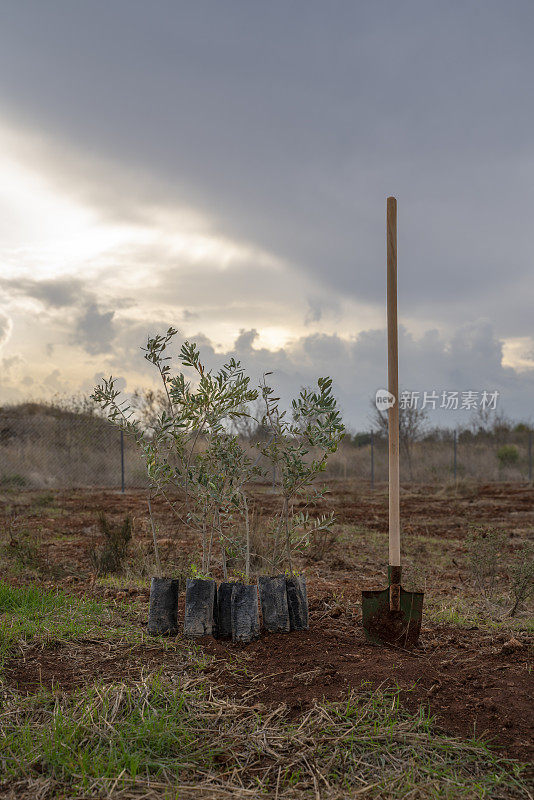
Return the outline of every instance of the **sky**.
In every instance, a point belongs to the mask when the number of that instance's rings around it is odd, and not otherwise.
[[[184,338],[196,340],[209,367],[237,354],[256,382],[268,370],[284,401],[321,375],[330,375],[347,424],[356,430],[369,427],[371,398],[387,383],[385,209],[389,194],[398,200],[399,378],[404,391],[435,392],[498,392],[498,410],[517,420],[534,421],[534,281],[532,236],[534,212],[534,5],[531,0],[363,1],[151,0],[90,0],[3,0],[0,13],[0,404],[89,392],[110,374],[125,393],[162,384],[141,351],[148,337],[177,327],[175,354]],[[464,424],[472,411],[439,409],[427,406],[432,424]]]

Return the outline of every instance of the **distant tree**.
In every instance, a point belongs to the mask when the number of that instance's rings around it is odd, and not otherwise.
[[[413,444],[421,438],[425,431],[428,420],[428,416],[426,411],[421,409],[408,407],[406,408],[399,407],[399,440],[401,453],[405,456],[408,466],[411,480],[413,477],[412,458],[413,448]],[[372,422],[379,434],[387,438],[388,434],[388,413],[377,409],[374,399],[371,400],[372,414]]]
[[[136,389],[132,395],[131,404],[142,427],[146,431],[152,431],[157,428],[163,410],[168,414],[172,413],[169,400],[167,394],[164,389],[159,389],[155,390],[145,388],[144,390]]]
[[[351,431],[345,433],[344,442],[349,445],[353,447],[361,447],[369,445],[371,441],[371,435],[369,431],[357,432],[359,431]]]
[[[243,440],[251,442],[265,441],[269,436],[269,430],[263,421],[264,412],[263,409],[263,401],[258,399],[255,403],[241,408],[242,416],[237,417],[231,421],[229,428],[229,432],[238,436]]]
[[[513,428],[513,422],[505,416],[503,412],[495,409],[483,408],[479,406],[478,408],[473,410],[469,422],[469,426],[473,436],[485,438],[494,438],[497,443],[506,441]]]
[[[472,410],[469,422],[469,426],[473,434],[477,435],[484,432],[490,432],[494,426],[497,414],[495,410],[485,407],[479,406]]]

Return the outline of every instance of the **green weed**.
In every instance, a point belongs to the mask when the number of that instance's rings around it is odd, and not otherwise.
[[[0,581],[0,667],[18,640],[37,637],[49,639],[65,639],[81,637],[97,631],[100,637],[104,634],[111,619],[110,608],[100,601],[67,595],[61,591],[44,591],[35,586],[12,586]]]
[[[34,501],[33,500],[33,505],[39,508],[43,508],[53,506],[55,501],[54,493],[50,492],[46,492],[36,497]]]

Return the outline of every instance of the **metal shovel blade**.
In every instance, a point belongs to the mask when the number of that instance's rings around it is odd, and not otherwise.
[[[367,639],[375,644],[391,644],[405,648],[414,647],[417,643],[421,628],[424,592],[407,592],[400,586],[400,599],[399,610],[394,611],[390,610],[390,587],[383,590],[375,591],[362,591],[362,623]]]

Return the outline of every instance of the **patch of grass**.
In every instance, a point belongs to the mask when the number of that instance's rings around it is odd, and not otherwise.
[[[27,518],[34,518],[43,516],[43,511],[46,510],[46,518],[56,518],[63,517],[65,512],[62,508],[57,507],[52,504],[51,505],[44,503],[43,505],[33,504],[28,510],[26,514]]]
[[[142,686],[96,687],[76,692],[66,700],[54,701],[45,695],[19,707],[17,726],[9,725],[3,731],[3,751],[18,755],[4,758],[4,773],[20,776],[22,764],[38,774],[46,774],[60,783],[70,785],[79,790],[86,789],[96,781],[104,787],[124,773],[129,781],[135,781],[137,776],[176,779],[186,770],[212,767],[215,755],[223,749],[212,741],[201,718],[194,715],[187,692],[171,691],[158,678]]]
[[[26,570],[24,569],[39,571],[43,565],[40,554],[40,550],[42,542],[40,530],[36,531],[23,527],[17,529],[15,534],[11,531],[11,536],[8,543],[3,546],[4,554],[14,560],[19,569]]]
[[[434,718],[422,706],[416,715],[406,713],[400,708],[398,691],[390,689],[371,693],[365,698],[352,695],[345,705],[335,704],[324,709],[322,735],[326,741],[318,752],[319,758],[329,759],[329,781],[350,791],[359,785],[354,779],[359,771],[359,780],[373,786],[368,796],[403,798],[407,796],[442,798],[496,798],[509,796],[508,791],[519,786],[521,767],[494,754],[482,743],[476,740],[464,741],[451,737],[434,734]]]
[[[77,638],[92,634],[100,637],[117,635],[117,628],[121,626],[117,619],[113,625],[113,616],[109,606],[100,601],[87,598],[79,598],[60,591],[45,591],[33,585],[27,586],[12,586],[0,580],[0,668],[3,664],[6,657],[20,639],[43,638],[50,640]]]
[[[490,607],[482,589],[471,579],[470,560],[480,570],[487,569],[488,556],[474,548],[471,555],[469,549],[469,539],[454,539],[413,533],[402,536],[403,572],[402,584],[406,590],[424,590],[424,618],[439,623],[445,623],[467,628],[475,626],[489,630],[524,631],[531,632],[534,628],[532,600],[532,580],[533,572],[532,545],[527,542],[514,542],[515,548],[513,552],[500,553],[499,570],[510,573],[509,595],[502,594],[504,583],[499,584],[500,594],[493,597],[494,605]],[[371,571],[384,569],[388,559],[386,534],[359,526],[342,525],[339,536],[343,551],[360,566],[360,575],[365,575],[367,583],[364,588],[380,588],[380,582],[370,587],[368,581]],[[512,616],[502,612],[512,609],[517,599],[517,607]]]
[[[46,783],[50,797],[63,793],[70,798],[113,795],[114,790],[132,796],[189,797],[189,790],[210,789],[210,797],[235,798],[270,796],[281,798],[348,798],[357,793],[368,798],[405,798],[456,800],[528,797],[521,776],[523,765],[492,754],[482,742],[460,740],[435,733],[432,718],[423,711],[413,715],[400,710],[398,690],[352,692],[343,703],[317,704],[300,720],[288,724],[283,707],[265,714],[215,698],[196,683],[170,684],[157,677],[132,685],[95,686],[66,697],[54,697],[45,693],[28,699],[12,696],[7,704],[0,733],[0,767],[10,781],[26,781],[33,792]]]
[[[137,603],[130,598],[125,602],[108,602],[88,597],[76,597],[60,590],[46,591],[35,585],[23,586],[11,586],[0,580],[0,679],[6,659],[13,655],[19,643],[35,640],[48,644],[86,638],[101,641],[104,647],[142,645],[150,641],[150,648],[183,652],[188,664],[192,664],[199,669],[206,665],[211,658],[195,642],[180,638],[153,637],[146,634],[146,603]]]
[[[43,508],[53,506],[55,501],[54,493],[50,492],[45,493],[37,496],[33,501],[33,505],[39,508]]]
[[[132,574],[126,571],[124,575],[120,575],[110,574],[97,577],[95,583],[96,585],[121,591],[131,589],[147,589],[149,582],[146,577]]]
[[[425,593],[424,612],[426,617],[434,622],[454,625],[464,628],[476,627],[490,631],[507,631],[511,633],[520,631],[534,632],[534,618],[530,615],[500,618],[493,618],[488,615],[485,603],[472,597],[434,595],[430,593]]]
[[[213,787],[213,798],[259,798],[263,793],[280,798],[348,798],[358,791],[367,798],[405,798],[456,800],[529,797],[521,783],[522,765],[495,755],[481,741],[463,741],[437,733],[433,718],[422,708],[414,714],[401,709],[396,688],[371,692],[368,683],[348,694],[343,702],[317,704],[298,720],[289,723],[284,705],[271,712],[218,699],[202,672],[210,659],[197,644],[182,639],[164,640],[151,638],[151,647],[169,648],[183,655],[183,668],[174,668],[172,678],[154,674],[135,684],[92,685],[70,694],[54,695],[44,690],[30,698],[5,689],[0,728],[0,795],[6,787],[18,798],[67,796],[75,800],[89,796],[162,797],[190,797],[202,787]],[[129,606],[120,606],[121,620],[112,604],[32,587],[13,587],[0,582],[0,655],[5,656],[22,639],[58,640],[91,637],[115,645],[120,638],[129,646],[146,641],[138,618],[128,620]],[[233,670],[247,670],[237,653]]]
[[[528,601],[534,598],[534,545],[528,541],[517,543],[512,555],[507,552],[508,537],[501,531],[491,528],[473,527],[466,541],[469,559],[469,565],[474,584],[485,602],[487,615],[491,618],[501,619],[514,616],[528,605]]]

